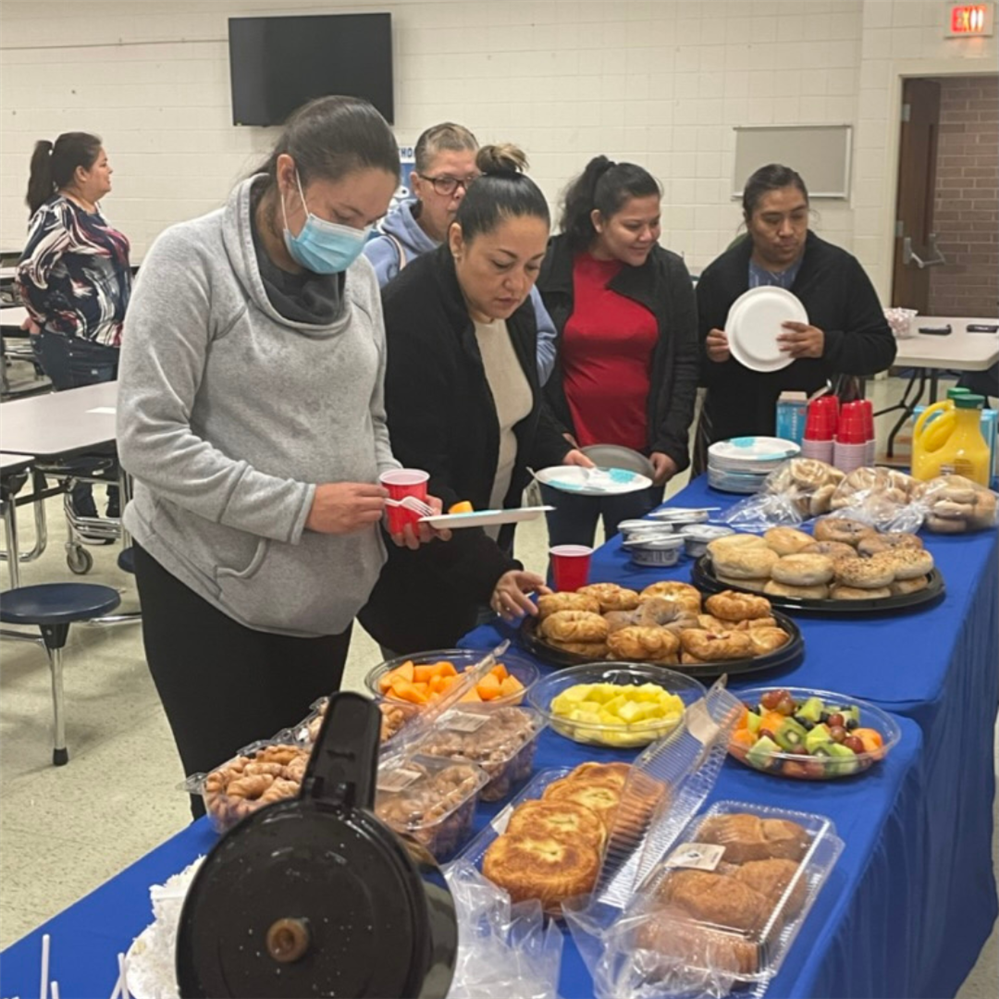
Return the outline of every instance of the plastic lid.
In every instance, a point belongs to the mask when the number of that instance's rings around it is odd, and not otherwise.
[[[985,400],[982,395],[969,394],[956,397],[954,400],[955,408],[960,409],[984,409]]]
[[[953,387],[947,390],[947,399],[954,399],[972,394],[970,389],[965,387]]]

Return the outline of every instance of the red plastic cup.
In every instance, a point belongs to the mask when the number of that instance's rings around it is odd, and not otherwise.
[[[389,497],[394,500],[400,500],[407,496],[413,496],[425,502],[428,496],[427,487],[429,472],[413,469],[395,469],[381,474],[379,478],[380,483],[389,493]],[[389,533],[400,534],[407,524],[417,524],[420,519],[420,514],[405,507],[386,506]]]
[[[873,405],[871,400],[860,400],[855,404],[862,414],[864,430],[867,438],[869,440],[874,438],[874,428]]]
[[[827,395],[814,400],[813,404],[824,414],[829,423],[833,434],[835,435],[837,429],[840,412],[840,403],[838,397],[831,395]]]
[[[805,440],[822,441],[833,441],[835,434],[835,420],[830,414],[828,406],[818,404],[823,400],[817,400],[809,405],[806,418],[806,424],[803,436]]]
[[[587,584],[589,572],[592,548],[579,545],[561,545],[550,548],[550,553],[554,586],[556,591],[574,591]]]
[[[840,419],[835,439],[841,444],[865,444],[868,439],[865,427],[865,419],[863,411],[858,407],[857,403],[848,403],[843,406],[840,415]]]

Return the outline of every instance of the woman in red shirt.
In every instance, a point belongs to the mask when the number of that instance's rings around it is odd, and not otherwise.
[[[614,535],[621,520],[644,515],[662,501],[664,483],[688,465],[688,440],[698,380],[697,320],[693,286],[682,258],[659,246],[661,193],[658,182],[643,167],[596,156],[566,193],[561,223],[562,233],[552,239],[537,285],[558,333],[558,360],[545,392],[553,410],[576,445],[613,444],[629,447],[649,457],[655,470],[654,486],[641,492],[605,498],[577,496],[544,488],[545,500],[558,508],[548,515],[551,544],[592,544],[597,521],[602,515],[606,536]]]

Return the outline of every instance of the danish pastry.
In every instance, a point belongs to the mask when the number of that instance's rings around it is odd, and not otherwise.
[[[681,633],[680,639],[684,650],[706,662],[716,662],[750,658],[755,655],[749,631],[711,632],[691,629]]]
[[[559,611],[569,610],[584,611],[595,613],[600,613],[600,603],[596,598],[576,592],[561,592],[542,595],[538,599],[537,603],[540,619],[542,620]]]
[[[599,602],[601,614],[611,611],[631,610],[637,607],[639,602],[639,596],[636,591],[622,587],[612,583],[598,583],[585,586],[576,591],[577,593],[593,597]]]
[[[641,591],[640,597],[643,603],[654,598],[677,603],[686,608],[692,613],[698,613],[701,608],[701,594],[697,588],[689,584],[677,581],[661,581],[650,585]]]
[[[584,840],[563,838],[549,834],[524,836],[502,835],[490,845],[483,859],[482,872],[485,877],[508,892],[513,903],[539,898],[543,908],[549,911],[559,906],[563,900],[589,892],[595,883],[600,864],[599,850]]]
[[[632,773],[632,765],[625,763],[601,763],[590,761],[579,765],[567,776],[567,780],[577,780],[582,778],[604,780],[623,788]]]
[[[663,628],[633,626],[616,631],[607,638],[608,653],[623,659],[637,660],[660,661],[667,657],[675,655],[680,650],[680,641],[674,633]]]
[[[738,592],[731,590],[726,590],[708,597],[705,603],[706,609],[714,616],[723,620],[735,622],[755,618],[769,617],[773,614],[770,602],[763,597]]]
[[[540,623],[539,630],[543,637],[561,642],[605,642],[609,631],[607,622],[598,614],[585,611],[566,610],[553,613]]]
[[[572,841],[578,839],[598,850],[602,850],[606,837],[605,827],[597,815],[589,808],[569,800],[553,801],[535,800],[526,801],[515,809],[506,828],[511,836],[550,837]]]
[[[724,861],[731,863],[741,864],[751,861],[779,858],[800,862],[810,845],[809,835],[803,827],[792,821],[781,819],[763,819],[750,813],[735,813],[709,817],[702,822],[697,832],[697,842],[717,844],[725,847]]]
[[[797,529],[788,527],[775,527],[766,531],[763,537],[769,547],[779,555],[784,556],[794,554],[815,542],[811,536]]]
[[[612,828],[615,813],[620,804],[622,788],[611,781],[597,777],[591,778],[587,775],[576,779],[566,778],[555,781],[546,788],[542,800],[571,801],[590,809],[600,818],[606,829]]]
[[[771,572],[772,579],[782,583],[798,586],[814,586],[828,583],[834,576],[834,561],[823,555],[802,553],[782,557],[773,566]]]

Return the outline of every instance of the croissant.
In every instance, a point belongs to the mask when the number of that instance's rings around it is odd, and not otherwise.
[[[540,631],[544,637],[562,642],[605,642],[609,631],[607,622],[598,614],[585,611],[564,610],[553,613],[540,623]]]
[[[684,650],[707,662],[714,662],[750,658],[755,655],[753,644],[750,638],[750,631],[711,632],[697,629],[690,629],[681,633],[680,637]]]
[[[559,593],[546,594],[539,597],[537,603],[540,619],[544,619],[556,612],[566,610],[586,611],[594,613],[600,613],[600,604],[597,598],[580,593],[565,592]]]
[[[678,653],[681,641],[671,632],[663,628],[632,626],[615,632],[607,638],[608,652],[623,659],[661,661]]]
[[[576,593],[594,597],[599,603],[601,612],[630,610],[636,608],[639,603],[639,596],[636,591],[622,587],[612,583],[597,583],[582,587]]]

